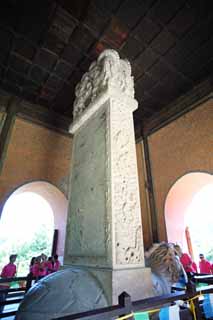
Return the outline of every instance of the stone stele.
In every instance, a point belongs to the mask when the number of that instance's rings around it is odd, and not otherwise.
[[[65,250],[64,263],[70,278],[66,280],[75,283],[76,273],[71,269],[76,268],[83,273],[82,282],[86,276],[91,280],[81,284],[84,288],[81,308],[73,302],[65,313],[74,313],[85,310],[84,300],[88,301],[87,308],[89,309],[118,303],[118,295],[125,291],[129,293],[133,300],[142,299],[153,295],[150,269],[144,267],[144,256],[138,180],[133,119],[133,111],[137,109],[137,102],[134,98],[134,84],[129,62],[121,59],[115,50],[105,50],[90,67],[88,72],[84,74],[75,91],[76,97],[74,104],[73,121],[69,131],[73,134],[72,164],[69,188],[69,203]],[[68,291],[60,290],[59,295],[70,295]],[[78,286],[70,290],[77,290],[74,294],[78,296]],[[49,283],[54,280],[54,276],[49,278]],[[96,290],[91,290],[91,281]],[[54,303],[59,304],[59,299],[56,298]],[[60,271],[56,280],[60,281]],[[59,310],[63,310],[60,302]],[[49,304],[53,303],[50,297]],[[25,320],[29,318],[16,318]],[[24,309],[24,305],[20,308]]]
[[[133,112],[137,107],[137,102],[134,98],[134,84],[129,62],[121,59],[115,50],[105,50],[96,61],[91,64],[89,71],[85,73],[77,87],[73,113],[74,121],[70,128],[70,132],[74,135],[73,145],[72,164],[70,183],[69,206],[65,252],[65,266],[74,265],[85,269],[93,274],[100,282],[105,292],[108,303],[117,303],[117,298],[120,293],[125,290],[135,299],[150,296],[151,280],[149,269],[144,268],[144,256],[138,179],[133,120]]]

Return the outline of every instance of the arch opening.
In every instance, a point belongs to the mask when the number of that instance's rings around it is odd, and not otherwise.
[[[196,193],[186,211],[185,216],[185,225],[189,227],[190,233],[191,242],[193,245],[193,252],[194,258],[198,261],[199,254],[202,253],[206,256],[207,259],[213,261],[213,197],[213,183],[205,186],[198,192]]]
[[[183,247],[183,250],[191,254],[195,261],[198,262],[199,258],[199,253],[202,253],[213,260],[212,240],[213,236],[213,200],[212,202],[213,194],[213,177],[211,174],[200,172],[193,172],[185,175],[176,181],[169,191],[165,203],[165,217],[168,241],[178,243]]]
[[[57,230],[58,236],[56,247],[56,251],[62,264],[63,262],[65,235],[68,201],[62,192],[52,184],[42,181],[35,181],[21,186],[14,191],[7,200],[3,208],[0,224],[0,269],[4,263],[8,263],[8,256],[12,253],[18,253],[17,263],[18,275],[26,275],[29,270],[29,264],[30,260],[33,256],[37,256],[43,253],[50,256],[52,252],[54,230]]]

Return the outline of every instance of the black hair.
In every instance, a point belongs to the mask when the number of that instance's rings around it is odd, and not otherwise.
[[[15,254],[11,254],[9,258],[10,263],[13,258],[17,258],[17,255]]]
[[[31,261],[30,262],[30,266],[33,266],[35,262],[36,258],[37,257],[32,257]]]

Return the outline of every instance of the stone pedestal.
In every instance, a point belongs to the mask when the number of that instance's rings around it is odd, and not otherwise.
[[[144,257],[139,192],[133,120],[133,112],[137,107],[137,102],[134,98],[133,82],[129,64],[119,58],[116,52],[110,51],[100,57],[98,62],[92,65],[89,71],[83,78],[76,90],[77,97],[74,109],[75,119],[69,131],[74,134],[68,217],[64,262],[66,266],[77,266],[90,272],[100,281],[110,305],[116,303],[118,295],[123,291],[127,291],[134,300],[152,295],[150,271],[144,267]]]

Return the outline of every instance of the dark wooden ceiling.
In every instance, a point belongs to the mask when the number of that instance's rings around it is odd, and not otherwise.
[[[189,91],[201,81],[212,74],[213,66],[213,0],[125,0],[60,0],[56,1],[34,0],[1,0],[0,7],[0,88],[32,103],[32,110],[36,104],[42,106],[45,114],[63,115],[72,121],[72,109],[74,98],[74,88],[93,60],[97,58],[98,54],[106,48],[113,48],[117,50],[121,57],[129,59],[131,63],[135,82],[136,98],[139,102],[139,108],[134,114],[135,126],[139,128],[160,114],[161,110],[181,95]]]

